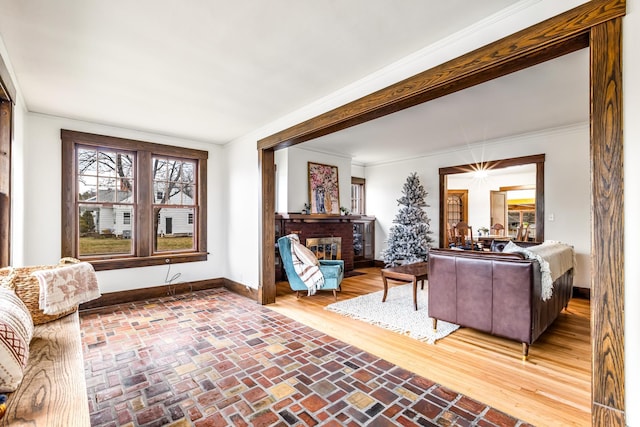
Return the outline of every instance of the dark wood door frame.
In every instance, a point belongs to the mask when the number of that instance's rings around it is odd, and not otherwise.
[[[626,12],[626,0],[592,0],[575,8],[390,86],[258,141],[259,163],[262,184],[261,201],[261,272],[258,302],[266,305],[275,301],[274,231],[274,150],[284,148],[401,110],[563,55],[586,47],[590,47],[590,130],[590,156],[592,203],[591,242],[592,276],[591,280],[592,426],[625,426],[624,309],[623,216],[622,61],[622,18]]]
[[[514,166],[518,166],[532,164],[536,164],[536,218],[544,218],[544,170],[545,154],[535,155],[482,162],[482,167],[488,170],[492,170]],[[478,165],[474,164],[461,165],[441,168],[439,170],[439,182],[440,200],[443,201],[447,190],[446,177],[452,174],[465,173],[477,170]],[[440,219],[440,247],[446,247],[443,242],[446,242],[445,213],[444,203],[441,202],[439,211]],[[536,241],[544,241],[544,221],[536,221]]]
[[[11,264],[11,238],[11,176],[12,172],[11,155],[11,143],[13,116],[13,104],[16,99],[16,90],[6,65],[2,57],[0,55],[0,267],[4,267]]]

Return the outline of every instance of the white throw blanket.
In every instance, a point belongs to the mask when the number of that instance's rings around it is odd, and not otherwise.
[[[316,291],[324,286],[324,277],[319,267],[319,263],[315,256],[310,250],[300,243],[298,236],[294,234],[291,234],[287,236],[289,238],[291,247],[291,254],[294,270],[298,275],[308,289],[308,296],[314,295]]]
[[[35,271],[32,274],[38,279],[40,286],[40,290],[39,305],[45,314],[56,314],[64,312],[80,304],[97,298],[101,296],[96,275],[92,265],[86,262],[83,262],[54,269]]]
[[[553,293],[553,282],[564,274],[568,270],[575,267],[575,254],[572,246],[554,241],[546,241],[541,244],[524,248],[510,242],[504,247],[504,252],[515,252],[524,254],[527,258],[537,260],[540,266],[542,287],[541,292],[541,296],[544,301],[550,299]]]

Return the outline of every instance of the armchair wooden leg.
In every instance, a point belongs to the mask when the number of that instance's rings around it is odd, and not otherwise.
[[[523,342],[522,345],[522,359],[523,361],[527,361],[528,360],[529,344]]]
[[[300,292],[298,291],[296,291],[296,298],[299,299],[300,297]]]
[[[333,289],[334,300],[337,301],[337,294],[336,289]]]
[[[432,319],[432,323],[433,331],[436,332],[437,330],[437,319],[433,318]]]

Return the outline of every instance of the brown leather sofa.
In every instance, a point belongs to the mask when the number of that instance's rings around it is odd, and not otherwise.
[[[433,319],[435,329],[437,320],[445,321],[521,342],[523,346],[522,360],[527,360],[529,347],[553,322],[562,310],[566,308],[572,295],[573,277],[573,269],[569,270],[554,282],[552,297],[544,302],[541,297],[541,275],[538,261],[527,259],[520,253],[482,252],[445,249],[431,249],[429,254],[428,305],[429,316]]]

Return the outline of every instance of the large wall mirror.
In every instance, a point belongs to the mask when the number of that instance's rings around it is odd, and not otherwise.
[[[537,242],[544,242],[544,167],[545,155],[539,155],[488,161],[477,164],[458,165],[439,169],[440,180],[440,247],[446,247],[450,244],[447,231],[458,222],[463,221],[472,226],[475,232],[482,228],[489,230],[497,223],[503,225],[505,236]],[[524,238],[518,235],[518,230],[526,230]]]

